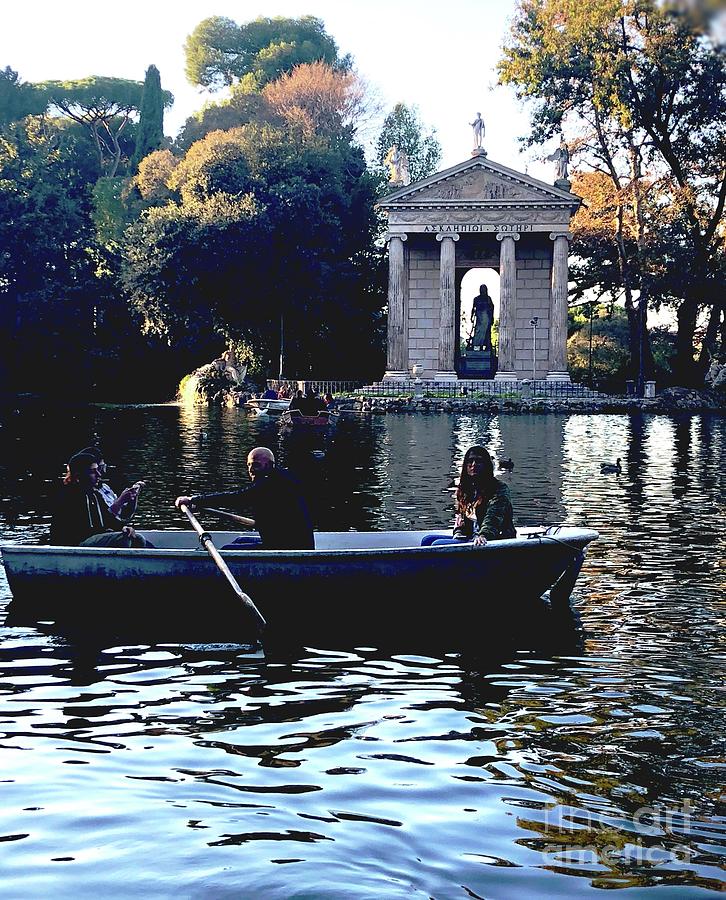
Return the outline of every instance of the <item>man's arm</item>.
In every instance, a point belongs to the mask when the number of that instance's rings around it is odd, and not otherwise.
[[[231,491],[193,495],[189,496],[183,495],[176,499],[175,504],[178,508],[183,504],[202,509],[213,506],[220,505],[239,511],[244,511],[249,506],[250,494],[254,488],[254,484],[244,488]]]

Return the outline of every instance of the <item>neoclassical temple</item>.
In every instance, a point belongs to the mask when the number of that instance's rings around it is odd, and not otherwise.
[[[529,378],[569,381],[566,360],[569,222],[581,203],[565,177],[550,185],[487,159],[485,152],[475,148],[470,159],[420,181],[402,187],[379,201],[388,218],[389,285],[388,290],[388,341],[385,380],[410,378],[414,365],[423,380],[482,379],[513,380]],[[463,345],[460,324],[460,290],[463,277],[469,269],[490,267],[500,274],[498,342],[497,355],[487,350],[469,350]]]

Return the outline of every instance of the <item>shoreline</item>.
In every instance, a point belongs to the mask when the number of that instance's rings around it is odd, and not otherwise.
[[[410,395],[392,396],[364,396],[335,400],[335,409],[382,414],[393,413],[453,412],[460,413],[507,413],[524,414],[562,412],[577,413],[629,413],[638,412],[661,413],[726,413],[726,395],[720,392],[694,390],[682,388],[666,389],[654,398],[642,398],[618,396],[554,398],[447,398],[415,397]]]

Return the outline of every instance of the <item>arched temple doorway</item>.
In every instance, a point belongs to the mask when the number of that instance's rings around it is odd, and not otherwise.
[[[456,292],[458,335],[456,345],[455,370],[460,378],[494,378],[497,368],[497,338],[500,303],[500,277],[497,269],[462,266],[457,265],[456,274]],[[475,301],[484,292],[492,301],[491,320],[488,327],[488,340],[483,348],[473,342],[481,335],[477,335],[477,314]],[[486,323],[482,329],[480,322],[480,331],[486,331]]]
[[[465,162],[395,191],[378,204],[388,217],[389,232],[388,350],[385,380],[410,378],[413,365],[420,365],[424,380],[449,380],[493,377],[499,381],[533,377],[569,382],[566,359],[569,221],[582,201],[569,191],[570,183],[560,178],[553,186],[493,162],[479,149]],[[497,359],[490,364],[461,351],[461,289],[468,270],[492,270],[499,274]]]

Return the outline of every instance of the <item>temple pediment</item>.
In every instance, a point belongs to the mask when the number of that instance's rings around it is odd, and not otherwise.
[[[400,189],[383,198],[378,205],[385,210],[424,208],[450,209],[455,208],[483,208],[497,206],[534,207],[551,206],[575,209],[580,205],[580,198],[559,186],[549,185],[539,180],[501,165],[481,156],[477,156],[458,165]]]

